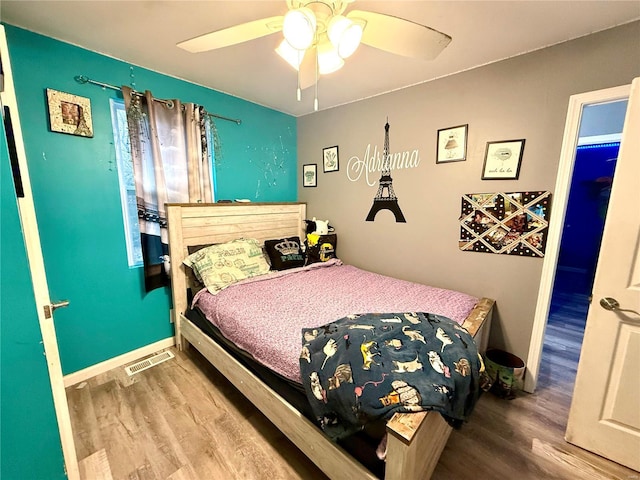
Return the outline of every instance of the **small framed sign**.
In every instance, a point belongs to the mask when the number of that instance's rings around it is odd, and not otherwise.
[[[487,142],[482,175],[482,179],[518,179],[523,153],[525,143],[525,139],[520,139],[516,140],[512,140],[491,142]]]
[[[47,95],[50,125],[51,131],[87,137],[93,137],[92,119],[90,99],[50,89],[46,89]]]
[[[303,187],[317,187],[317,164],[304,164],[303,167]]]
[[[438,130],[437,139],[436,163],[441,163],[462,161],[466,160],[467,146],[468,124]]]
[[[339,171],[339,150],[337,145],[332,147],[324,148],[323,151],[323,170],[325,173],[330,172]]]

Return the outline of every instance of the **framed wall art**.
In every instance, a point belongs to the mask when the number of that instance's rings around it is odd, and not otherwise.
[[[512,140],[491,142],[487,142],[482,175],[482,180],[501,179],[518,179],[525,143],[525,139],[520,139],[516,140]]]
[[[317,187],[317,164],[304,164],[303,167],[303,187]]]
[[[462,161],[466,160],[468,128],[468,124],[438,130],[437,137],[437,142],[436,163],[441,163]]]
[[[90,99],[50,89],[46,89],[47,97],[50,126],[51,131],[87,137],[93,137],[92,117]]]
[[[326,172],[333,172],[339,170],[339,153],[338,146],[332,146],[334,147],[323,148],[323,170],[326,174]]]

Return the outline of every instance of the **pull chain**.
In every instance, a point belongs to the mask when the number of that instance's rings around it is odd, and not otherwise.
[[[319,54],[319,50],[317,45],[316,48],[316,55],[315,76],[315,92],[314,107],[314,111],[318,111],[318,80],[319,62],[318,58]]]
[[[302,62],[304,55],[304,51],[302,54],[299,50],[297,53],[298,57],[298,61],[297,80],[297,101],[300,102],[301,100],[301,90],[300,81],[301,73],[300,71],[302,67]]]

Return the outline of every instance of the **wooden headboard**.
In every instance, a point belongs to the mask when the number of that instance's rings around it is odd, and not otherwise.
[[[182,262],[187,255],[189,246],[221,243],[240,238],[255,238],[260,242],[269,239],[298,236],[303,240],[305,233],[306,203],[217,203],[215,204],[167,204],[167,210],[169,241],[169,251],[171,262],[171,274],[173,305],[176,318],[187,310],[187,289],[185,267]],[[179,328],[179,320],[176,320],[176,328]]]

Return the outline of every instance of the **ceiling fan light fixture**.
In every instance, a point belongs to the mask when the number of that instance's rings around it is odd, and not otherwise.
[[[327,34],[331,42],[337,51],[338,55],[342,58],[347,58],[353,54],[357,49],[360,43],[362,37],[364,26],[364,22],[355,21],[342,15],[335,15],[328,24]]]
[[[316,18],[312,10],[305,7],[289,10],[284,17],[283,26],[283,34],[288,43],[295,49],[300,50],[304,50],[310,47],[313,43],[315,36],[317,23]]]
[[[283,39],[279,46],[275,50],[277,54],[296,70],[299,70],[300,66],[306,52],[307,51],[294,49],[287,40]]]
[[[323,75],[332,73],[340,69],[344,65],[344,61],[330,41],[326,40],[318,44],[317,51],[318,70],[319,74]]]

